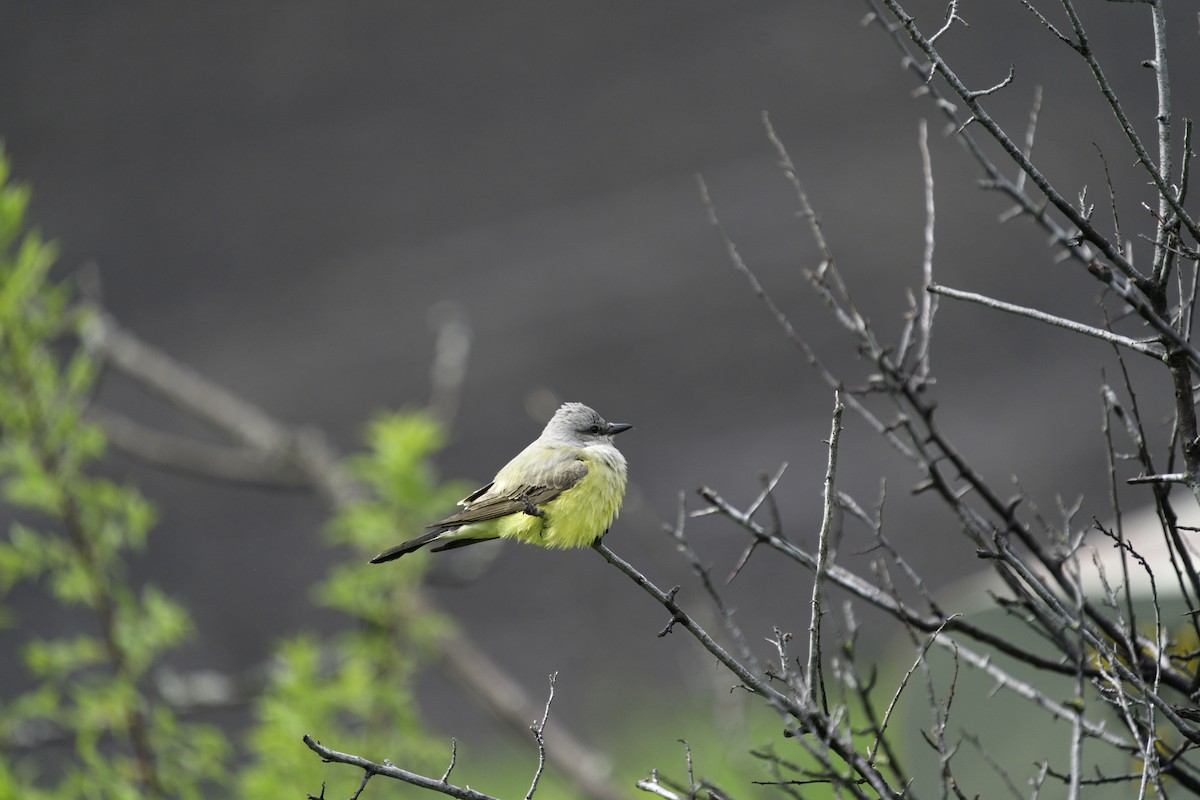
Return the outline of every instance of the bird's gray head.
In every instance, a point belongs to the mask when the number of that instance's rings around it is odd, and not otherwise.
[[[580,403],[564,403],[547,424],[541,435],[542,440],[562,441],[583,446],[596,443],[611,443],[612,437],[634,426],[624,423],[609,423],[591,408]]]

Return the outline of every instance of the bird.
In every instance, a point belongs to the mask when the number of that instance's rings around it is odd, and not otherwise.
[[[630,424],[609,422],[583,403],[570,402],[562,404],[536,439],[498,471],[492,481],[458,502],[462,510],[428,526],[424,534],[385,550],[370,560],[374,564],[388,562],[434,543],[433,551],[447,550],[497,538],[513,539],[550,549],[590,547],[606,533],[620,510],[627,481],[627,461],[613,443],[615,436],[634,427]]]

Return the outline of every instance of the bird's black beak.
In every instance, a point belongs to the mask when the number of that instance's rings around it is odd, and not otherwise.
[[[634,427],[632,424],[622,423],[608,423],[605,431],[607,435],[612,436],[630,429]]]

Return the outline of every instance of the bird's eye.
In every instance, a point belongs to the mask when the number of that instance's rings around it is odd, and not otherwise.
[[[598,434],[602,431],[599,425],[594,424],[587,430],[592,434]]]

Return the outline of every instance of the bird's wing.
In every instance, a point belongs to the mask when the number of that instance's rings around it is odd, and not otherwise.
[[[474,502],[491,490],[495,483],[495,480],[481,487],[471,494],[456,503],[463,508],[468,507]]]
[[[442,531],[454,529],[470,523],[494,519],[516,513],[523,513],[531,506],[542,506],[579,482],[588,472],[588,465],[580,459],[570,458],[569,460],[557,459],[554,465],[520,483],[503,483],[498,487],[496,482],[491,483],[460,501],[463,510],[440,521],[428,525],[427,529]]]

